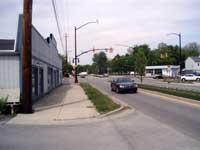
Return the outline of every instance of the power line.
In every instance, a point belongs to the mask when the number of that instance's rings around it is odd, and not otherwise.
[[[56,21],[57,26],[59,35],[62,48],[64,51],[64,44],[63,43],[61,30],[58,16],[56,7],[55,0],[52,0],[53,10],[54,10],[54,14]]]
[[[65,0],[64,7],[65,7],[65,11],[64,15],[66,16],[65,19],[65,23],[66,27],[65,25],[66,31],[64,32],[68,32],[69,28],[69,24],[70,20],[69,22],[70,18],[69,19],[70,12],[69,1],[67,0]]]

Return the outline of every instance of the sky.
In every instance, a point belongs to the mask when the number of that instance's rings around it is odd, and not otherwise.
[[[56,6],[62,33],[62,39],[65,44],[65,33],[67,33],[68,53],[71,60],[74,56],[74,26],[78,27],[88,22],[98,20],[99,24],[89,24],[81,29],[77,30],[77,45],[78,53],[95,48],[107,48],[112,47],[114,50],[112,54],[108,53],[108,58],[112,58],[117,54],[123,55],[123,54],[127,53],[127,47],[119,46],[122,45],[132,46],[146,43],[152,48],[156,48],[158,44],[162,42],[174,45],[178,44],[178,38],[175,36],[166,36],[167,33],[182,33],[182,46],[190,42],[196,42],[200,43],[200,17],[199,12],[200,4],[200,0],[156,0],[152,1],[148,0],[74,0],[56,0]],[[59,53],[65,54],[65,50],[62,48],[55,19],[51,0],[33,0],[33,24],[45,39],[52,32],[56,38],[58,45]],[[0,38],[15,38],[17,28],[18,14],[22,13],[23,5],[23,0],[0,0],[0,17],[1,23],[0,34]],[[80,57],[80,64],[88,64],[92,63],[93,53],[88,53]]]

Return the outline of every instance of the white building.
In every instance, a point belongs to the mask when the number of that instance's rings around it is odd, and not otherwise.
[[[54,88],[61,84],[62,80],[62,63],[61,59],[58,54],[57,45],[56,41],[52,33],[48,38],[44,39],[41,35],[36,29],[35,27],[32,27],[32,86],[32,92],[33,100],[36,100],[42,96],[46,94]],[[20,96],[22,92],[22,34],[22,17],[20,14],[19,19],[17,36],[16,40],[0,40],[0,97],[8,97],[9,102],[19,102]]]
[[[188,57],[185,61],[185,70],[191,70],[196,71],[200,71],[200,57]]]
[[[152,77],[156,75],[160,75],[168,77],[176,77],[180,71],[180,67],[179,66],[171,65],[164,65],[160,66],[146,66],[145,69],[145,76],[150,77]]]

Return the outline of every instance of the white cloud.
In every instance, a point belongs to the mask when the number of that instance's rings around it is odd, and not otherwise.
[[[79,50],[86,50],[91,49],[94,45],[96,48],[101,47],[108,47],[112,46],[116,49],[115,53],[108,56],[113,56],[117,53],[123,54],[126,52],[126,48],[122,47],[118,47],[114,44],[123,44],[130,45],[146,43],[153,47],[154,47],[160,42],[166,42],[172,44],[176,44],[178,38],[174,37],[166,37],[166,33],[173,32],[181,32],[183,35],[183,43],[194,41],[200,42],[199,36],[200,36],[199,30],[200,20],[199,12],[200,0],[156,0],[154,1],[144,0],[81,0],[57,0],[56,2],[61,25],[62,25],[63,37],[66,30],[69,36],[68,43],[70,51],[74,49],[74,26],[79,26],[86,22],[99,19],[99,24],[91,24],[77,31],[77,42]],[[43,36],[45,37],[49,35],[49,33],[53,33],[55,35],[60,50],[61,48],[52,7],[51,0],[34,0],[33,19],[33,23]],[[21,5],[19,0],[15,1],[9,0],[0,2],[1,14],[6,14],[10,15],[10,11],[14,8],[20,10]],[[4,26],[8,31],[12,31],[15,29],[7,29],[12,27],[11,25],[5,26],[6,22],[9,24],[14,21],[5,15],[2,15],[0,19],[5,21]],[[81,63],[91,63],[92,53],[81,57]],[[73,53],[70,53],[71,57],[73,57]]]

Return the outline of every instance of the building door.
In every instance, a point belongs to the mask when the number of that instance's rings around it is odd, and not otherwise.
[[[53,79],[52,68],[48,68],[48,90],[52,89],[53,85]]]
[[[44,79],[43,70],[41,67],[39,70],[39,95],[42,95],[44,92]]]
[[[57,85],[56,80],[56,70],[54,70],[54,87],[58,86]]]
[[[32,94],[34,100],[38,95],[38,68],[37,67],[33,67],[32,70]]]

